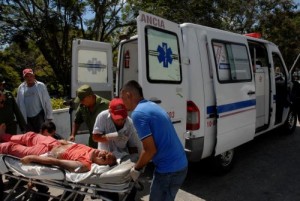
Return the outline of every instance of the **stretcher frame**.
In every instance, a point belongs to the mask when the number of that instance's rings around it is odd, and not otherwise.
[[[0,162],[5,164],[1,164],[0,171],[1,174],[5,175],[6,178],[12,178],[17,179],[17,183],[12,187],[5,198],[3,199],[4,201],[21,200],[29,196],[30,194],[35,195],[41,195],[45,196],[49,198],[58,198],[57,196],[46,193],[41,193],[33,189],[33,185],[40,185],[45,186],[56,189],[62,190],[63,192],[58,201],[83,201],[86,196],[90,196],[95,199],[99,199],[107,201],[111,201],[111,198],[107,197],[104,192],[118,193],[120,201],[125,201],[127,197],[134,187],[137,187],[137,189],[142,189],[141,183],[134,182],[131,178],[118,184],[114,183],[100,184],[102,185],[89,183],[73,182],[67,181],[65,170],[58,167],[38,164],[34,164],[32,165],[43,166],[58,170],[65,176],[59,180],[45,179],[40,180],[40,179],[32,177],[27,177],[16,172],[9,167],[6,163],[6,158],[12,158],[18,160],[18,158],[13,156],[0,154]],[[16,190],[19,188],[24,187],[24,181],[32,185],[27,185],[25,188],[26,190],[16,195]],[[110,170],[114,169],[113,166]]]

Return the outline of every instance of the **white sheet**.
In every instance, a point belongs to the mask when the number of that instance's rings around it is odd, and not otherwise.
[[[44,179],[59,180],[64,180],[65,176],[64,172],[60,169],[55,167],[45,166],[37,164],[23,165],[20,161],[19,159],[12,157],[5,157],[4,160],[5,164],[7,165],[8,169],[15,173],[16,175],[25,177],[30,178],[44,180]]]
[[[129,159],[128,159],[120,164],[113,167],[106,165],[102,165],[92,164],[92,168],[89,172],[81,173],[77,173],[65,171],[59,168],[52,166],[47,166],[36,164],[23,165],[18,158],[11,156],[0,155],[0,173],[4,174],[10,171],[17,175],[29,178],[37,179],[42,180],[66,180],[70,182],[76,183],[99,184],[120,184],[125,183],[131,180],[130,175],[130,169],[136,164]]]
[[[66,171],[66,177],[67,181],[73,182],[75,183],[80,182],[84,182],[82,181],[86,180],[93,175],[98,176],[107,171],[111,169],[111,167],[107,165],[102,165],[92,164],[91,169],[89,172],[82,173],[78,173],[70,172]]]

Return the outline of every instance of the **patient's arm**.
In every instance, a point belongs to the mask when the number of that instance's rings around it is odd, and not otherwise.
[[[28,164],[32,162],[48,165],[54,165],[62,168],[67,170],[71,172],[75,172],[79,173],[81,172],[85,172],[89,171],[88,167],[87,167],[80,162],[78,161],[65,160],[48,157],[32,155],[30,155],[22,158],[21,157],[21,162],[24,164]]]
[[[62,139],[63,140],[58,140],[56,141],[60,142],[61,145],[71,144],[66,140]]]

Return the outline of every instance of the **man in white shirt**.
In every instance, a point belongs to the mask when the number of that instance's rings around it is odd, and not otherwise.
[[[98,143],[98,149],[107,151],[112,152],[115,156],[118,163],[129,158],[133,161],[136,162],[142,149],[142,144],[138,137],[132,121],[128,116],[127,110],[121,98],[115,98],[110,101],[109,105],[109,109],[101,112],[97,117],[95,121],[93,132],[93,140]],[[107,193],[103,192],[101,193],[113,200],[118,200],[118,193]],[[133,188],[129,195],[127,196],[126,201],[134,200],[136,193],[136,188]]]
[[[115,155],[117,159],[121,160],[125,157],[131,154],[136,154],[140,153],[141,149],[141,143],[137,135],[136,131],[132,122],[131,118],[128,117],[127,110],[122,100],[123,99],[115,98],[110,101],[109,109],[101,112],[97,117],[94,125],[93,134],[93,140],[98,142],[98,149],[103,149],[111,152]]]

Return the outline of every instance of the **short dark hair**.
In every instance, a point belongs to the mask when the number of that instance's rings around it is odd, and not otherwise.
[[[41,132],[45,131],[46,130],[50,133],[54,131],[56,131],[56,126],[53,122],[49,121],[44,122],[41,126]]]
[[[129,81],[121,88],[128,91],[131,91],[135,93],[141,97],[144,98],[143,93],[143,92],[142,88],[138,82],[134,80],[131,80]]]

